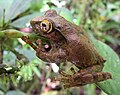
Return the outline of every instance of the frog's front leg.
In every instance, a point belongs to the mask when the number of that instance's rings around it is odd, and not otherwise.
[[[39,38],[36,42],[37,43],[39,48],[36,49],[36,55],[41,59],[44,61],[50,62],[59,63],[62,61],[65,61],[66,56],[65,58],[66,54],[65,51],[60,48],[58,49],[54,49],[53,46],[51,50],[47,52],[45,50],[39,49],[42,47],[41,44],[42,46],[41,41]]]
[[[22,38],[21,39],[31,46],[35,51],[37,48],[37,46],[36,46],[29,40],[28,36],[22,36]]]
[[[44,61],[51,62],[56,62],[60,63],[60,62],[65,60],[66,56],[65,58],[66,54],[65,51],[60,48],[57,50],[52,49],[54,50],[53,51],[51,50],[50,52],[45,50],[45,47],[43,47],[41,39],[38,39],[36,42],[36,44],[39,46],[34,45],[29,39],[27,36],[23,36],[22,39],[27,43],[36,51],[36,55],[41,59]]]

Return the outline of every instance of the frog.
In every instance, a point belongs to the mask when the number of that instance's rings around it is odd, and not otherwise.
[[[104,65],[104,64],[106,61],[98,52],[95,48],[88,34],[83,28],[83,27],[77,25],[71,22],[70,22],[63,17],[58,14],[55,10],[47,10],[43,16],[33,18],[30,22],[32,28],[36,34],[39,34],[46,38],[50,40],[50,44],[45,46],[43,46],[43,42],[40,38],[36,40],[37,46],[32,43],[29,39],[28,37],[24,36],[22,38],[25,42],[29,44],[36,52],[36,55],[42,60],[50,63],[54,63],[59,64],[62,62],[70,62],[74,65],[80,70],[76,71],[75,71],[73,67],[71,67],[71,72],[72,70],[73,74],[68,74],[62,71],[59,72],[61,76],[61,77],[58,78],[57,76],[55,79],[57,81],[61,81],[64,85],[65,88],[67,88],[79,86],[83,86],[87,84],[97,83],[103,81],[110,79],[112,79],[111,73],[107,72],[102,72]],[[46,50],[47,47],[47,52]]]

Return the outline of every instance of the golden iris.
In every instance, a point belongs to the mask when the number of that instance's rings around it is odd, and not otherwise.
[[[52,23],[51,23],[47,20],[43,20],[42,22],[41,20],[40,27],[41,31],[48,33],[50,33],[52,30]]]

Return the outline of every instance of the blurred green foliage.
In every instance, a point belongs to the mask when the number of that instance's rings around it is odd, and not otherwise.
[[[109,95],[119,95],[120,86],[120,74],[119,76],[120,68],[120,61],[118,56],[110,47],[105,44],[101,43],[104,42],[115,47],[116,47],[120,46],[120,1],[118,0],[102,0],[104,1],[98,0],[0,0],[0,31],[3,31],[7,29],[21,29],[27,27],[29,27],[29,21],[34,17],[43,15],[46,10],[51,9],[55,9],[58,13],[69,21],[74,23],[78,25],[82,25],[89,34],[96,48],[100,53],[103,57],[105,57],[107,61],[105,64],[104,70],[102,71],[108,71],[112,73],[113,79],[97,84],[101,89]],[[0,36],[0,48],[0,59],[3,63],[0,64],[0,95],[27,95],[25,94],[32,95],[38,95],[37,93],[45,95],[48,95],[52,93],[52,95],[69,95],[73,94],[80,95],[104,95],[103,93],[97,94],[95,92],[97,87],[93,84],[78,88],[72,88],[65,90],[61,89],[61,91],[54,92],[48,92],[51,90],[46,87],[47,83],[47,80],[57,74],[58,73],[54,73],[50,64],[44,62],[37,58],[34,51],[29,45],[25,45],[25,44],[20,38],[16,39],[11,37],[4,37],[6,38]],[[60,68],[65,68],[66,72],[72,64],[66,66],[60,65]],[[99,40],[103,41],[102,42],[95,40],[93,36]],[[48,89],[47,93],[43,93]]]

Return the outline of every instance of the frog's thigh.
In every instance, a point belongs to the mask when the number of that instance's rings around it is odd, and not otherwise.
[[[96,83],[104,80],[111,79],[111,74],[107,72],[96,72],[98,73],[95,72],[93,73],[82,75],[79,73],[77,73],[72,76],[68,76],[68,74],[66,77],[66,75],[60,78],[58,78],[56,79],[64,83],[64,88],[66,88],[78,86],[82,86],[88,84]]]
[[[85,85],[85,84],[89,84],[99,82],[104,80],[111,79],[111,74],[107,72],[96,72],[98,73],[94,73],[83,75],[84,76],[78,75],[76,76],[78,77],[74,77],[74,79],[76,83],[76,84],[80,82]]]
[[[64,81],[64,88],[74,87],[77,86],[75,87],[81,86],[85,86],[83,85],[89,84],[96,83],[104,80],[111,79],[111,74],[107,72],[97,72],[99,73],[95,73],[87,74],[82,76],[79,74],[75,74],[77,75],[76,79],[75,77],[67,79],[68,80]]]
[[[89,74],[94,72],[98,72],[102,71],[103,65],[93,65],[93,66],[82,69],[79,71],[77,72],[83,75],[85,74]]]

